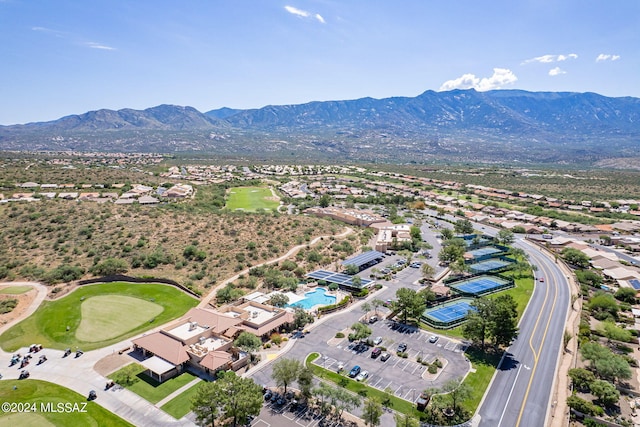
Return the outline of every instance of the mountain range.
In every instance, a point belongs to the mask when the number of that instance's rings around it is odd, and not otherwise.
[[[296,105],[268,106],[258,109],[241,110],[226,108],[202,112],[187,106],[162,105],[142,110],[124,109],[115,111],[105,109],[64,117],[53,121],[0,127],[0,150],[65,150],[178,153],[200,152],[232,157],[271,158],[290,158],[314,160],[340,160],[420,163],[439,160],[486,162],[559,163],[592,163],[604,159],[637,157],[640,150],[640,99],[631,97],[612,98],[592,93],[548,92],[530,92],[518,90],[500,90],[480,92],[471,89],[442,92],[427,91],[416,97],[366,98],[354,100],[314,102]]]

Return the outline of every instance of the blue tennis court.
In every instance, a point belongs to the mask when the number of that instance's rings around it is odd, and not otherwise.
[[[466,318],[469,311],[474,309],[471,305],[472,299],[465,298],[443,304],[445,305],[432,308],[426,309],[421,316],[421,320],[431,326],[441,328],[449,328],[457,325],[463,322]]]
[[[485,248],[481,248],[467,252],[475,259],[479,259],[480,258],[487,257],[503,252],[503,251],[497,248],[491,247],[483,247]]]
[[[464,295],[474,296],[478,296],[494,292],[500,290],[512,287],[514,285],[513,281],[497,276],[481,275],[472,278],[450,283],[447,284],[450,288]]]
[[[502,269],[510,265],[511,262],[499,259],[491,259],[475,263],[469,265],[471,272],[476,273],[483,273]]]

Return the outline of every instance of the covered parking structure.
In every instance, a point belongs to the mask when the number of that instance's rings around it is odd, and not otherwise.
[[[346,268],[350,265],[355,265],[358,269],[360,271],[377,264],[381,262],[385,255],[381,252],[373,250],[371,251],[364,252],[358,255],[343,261],[342,266]]]
[[[333,283],[337,284],[341,288],[353,291],[358,291],[371,286],[374,282],[374,281],[356,276],[347,275],[347,274],[333,272],[325,270],[317,270],[307,274],[306,277],[325,282],[330,284]],[[354,284],[354,278],[358,277]]]

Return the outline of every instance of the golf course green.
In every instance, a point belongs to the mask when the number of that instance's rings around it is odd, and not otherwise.
[[[86,285],[57,300],[51,301],[44,301],[34,314],[9,329],[0,336],[0,344],[5,351],[11,352],[34,343],[41,344],[45,347],[60,349],[78,347],[84,350],[90,350],[110,345],[179,317],[198,303],[197,299],[170,285],[147,283],[131,283],[115,282],[103,284]]]

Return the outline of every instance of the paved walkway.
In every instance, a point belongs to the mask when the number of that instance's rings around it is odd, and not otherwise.
[[[199,378],[195,378],[195,379],[167,396],[163,399],[156,403],[155,407],[156,406],[159,408],[188,389],[189,389],[193,386],[195,386],[198,382],[203,381]]]

